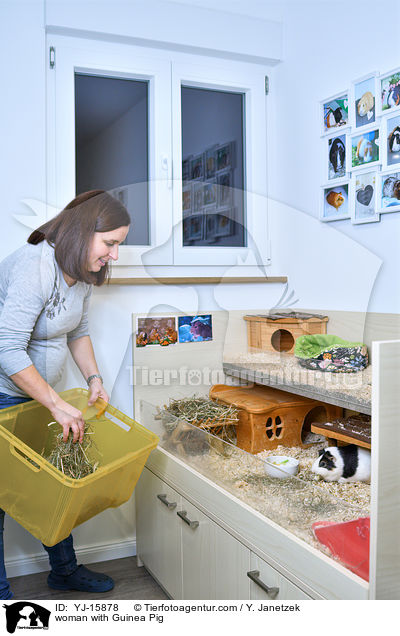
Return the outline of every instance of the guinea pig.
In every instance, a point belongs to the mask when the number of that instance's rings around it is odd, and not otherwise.
[[[382,193],[383,197],[394,198],[400,199],[400,180],[393,176],[389,176],[384,182],[382,186]]]
[[[367,91],[369,92],[364,93],[360,99],[357,107],[358,113],[360,117],[367,115],[367,119],[371,119],[373,114],[374,102],[374,98],[371,92]]]
[[[396,126],[390,134],[389,133],[388,140],[389,150],[394,153],[399,151],[400,149],[400,127]]]
[[[311,469],[313,473],[321,476],[324,480],[329,482],[334,481],[341,483],[361,481],[369,481],[371,470],[371,456],[369,451],[352,444],[345,446],[323,448],[319,453],[319,457],[314,462]]]
[[[390,108],[397,106],[400,102],[400,87],[398,82],[396,85],[392,85],[389,87],[389,91],[387,97],[387,103]]]
[[[329,128],[337,126],[345,123],[343,120],[343,115],[341,110],[338,106],[334,111],[330,108],[326,117],[326,127]]]
[[[365,163],[370,162],[373,157],[373,149],[371,141],[362,137],[359,141],[357,145],[356,156]]]
[[[332,142],[329,153],[329,159],[335,173],[343,170],[345,161],[345,146],[340,138],[335,138]]]
[[[339,192],[331,191],[326,197],[327,202],[331,205],[337,209],[343,204],[344,200],[344,199],[343,195]]]

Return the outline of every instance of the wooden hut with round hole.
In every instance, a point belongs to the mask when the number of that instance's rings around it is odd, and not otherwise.
[[[233,405],[239,409],[239,421],[236,428],[237,432],[237,446],[248,452],[255,454],[265,450],[272,450],[280,445],[290,447],[295,446],[308,447],[307,439],[311,431],[311,424],[318,422],[327,422],[341,417],[343,410],[339,407],[266,386],[256,385],[249,387],[234,387],[226,385],[213,385],[209,393],[210,398],[225,404]]]
[[[248,346],[249,352],[270,351],[293,354],[296,338],[303,335],[326,334],[326,324],[328,321],[328,317],[319,315],[295,312],[284,312],[267,315],[247,315],[243,317],[247,322]]]

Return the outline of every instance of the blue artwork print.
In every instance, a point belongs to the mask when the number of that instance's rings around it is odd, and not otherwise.
[[[178,332],[179,342],[183,343],[190,342],[196,342],[212,340],[212,315],[197,315],[195,316],[182,316],[178,318]]]

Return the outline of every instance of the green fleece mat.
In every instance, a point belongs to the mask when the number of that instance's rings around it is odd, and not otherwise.
[[[316,334],[313,336],[301,336],[297,338],[294,350],[294,354],[299,362],[300,366],[316,371],[329,371],[332,373],[355,373],[364,369],[368,364],[368,350],[365,344],[361,342],[350,342],[340,337],[320,334]]]
[[[303,359],[316,358],[323,353],[338,347],[348,349],[357,349],[366,346],[360,342],[352,342],[344,340],[337,336],[331,335],[316,334],[314,335],[307,335],[301,336],[296,339],[294,353],[295,356]]]

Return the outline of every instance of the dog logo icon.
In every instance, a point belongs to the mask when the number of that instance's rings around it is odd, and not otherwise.
[[[12,634],[14,633],[16,629],[48,629],[49,621],[51,612],[45,608],[35,603],[21,601],[6,605],[3,605],[6,611],[6,623],[7,631]]]

